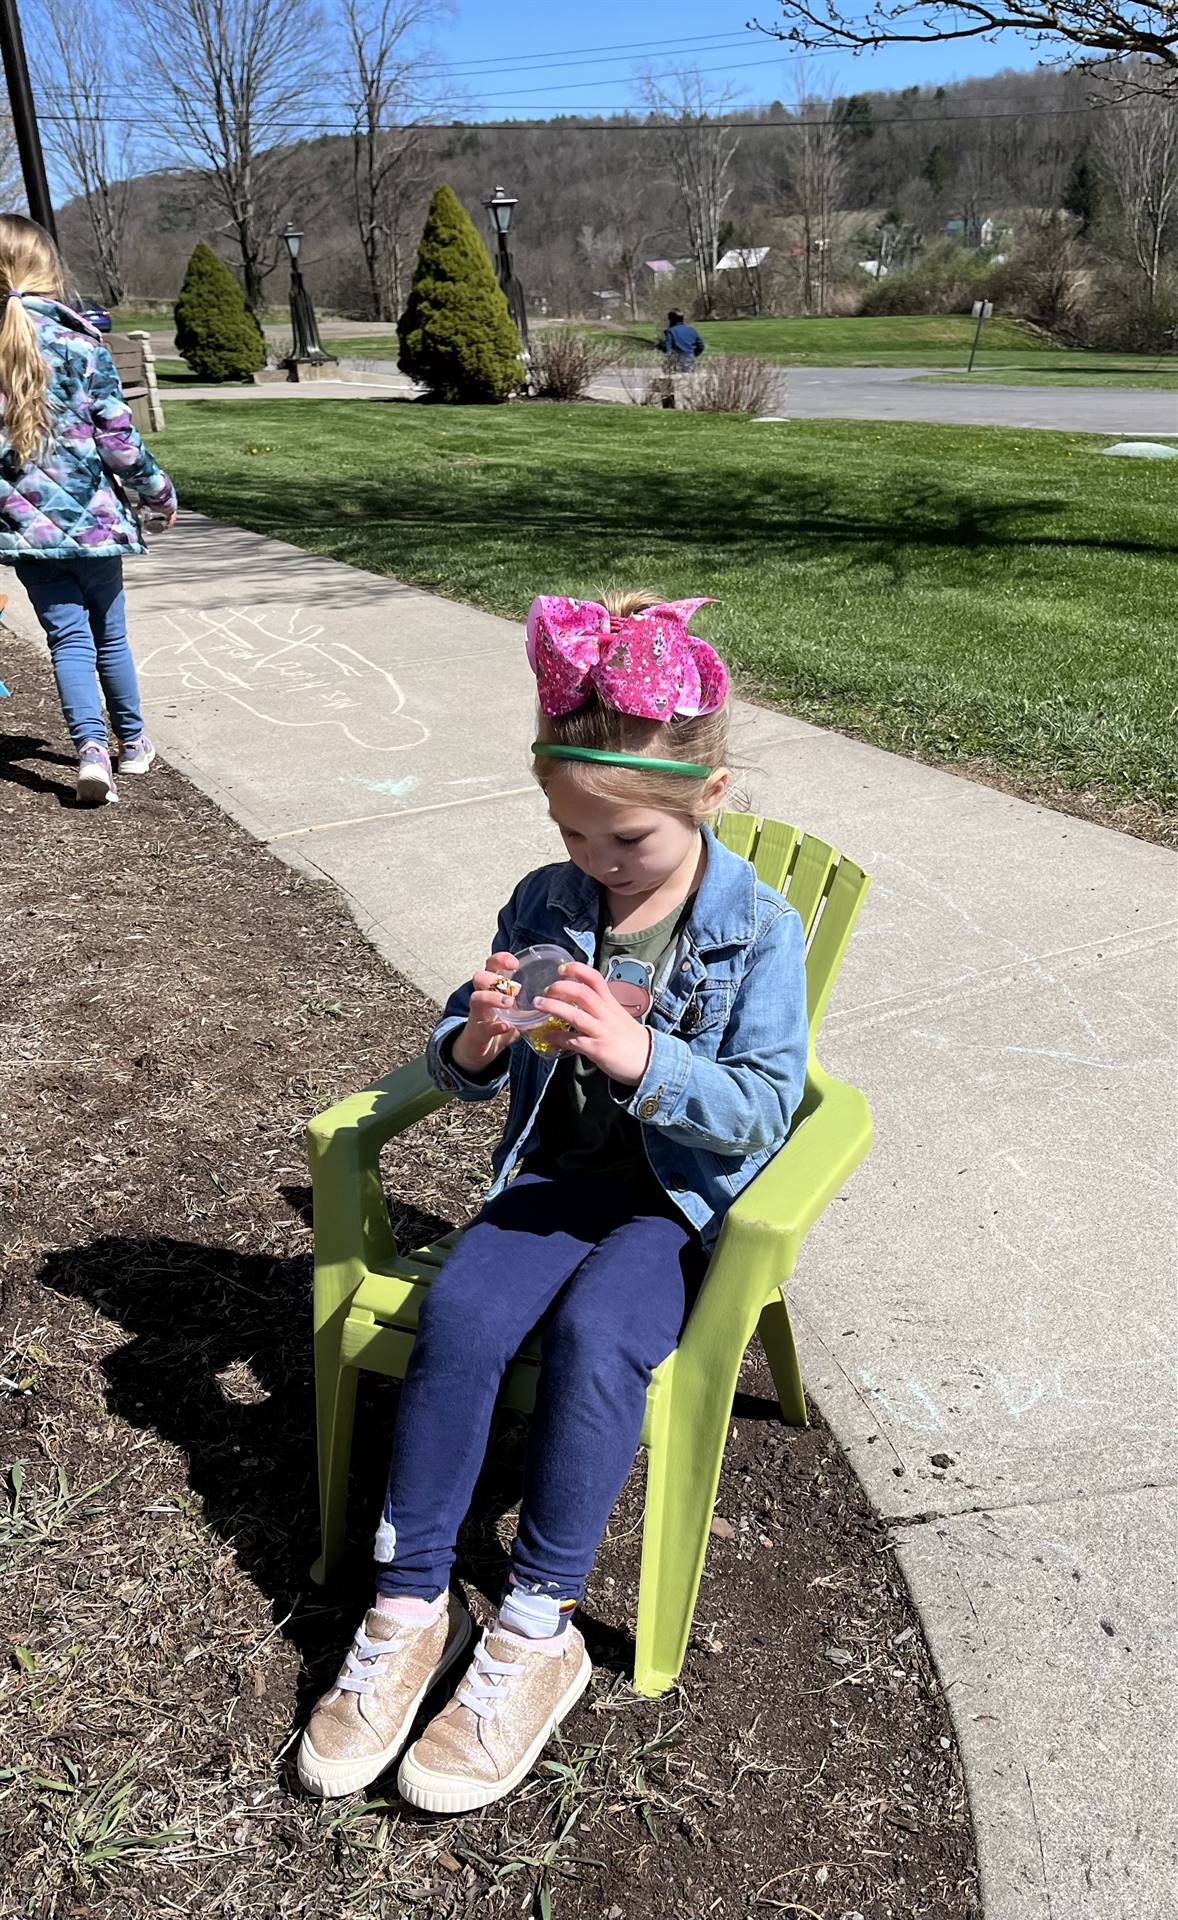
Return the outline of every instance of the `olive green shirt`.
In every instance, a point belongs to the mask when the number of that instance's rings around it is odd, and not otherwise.
[[[643,1176],[649,1170],[639,1122],[613,1097],[607,1076],[583,1056],[569,1055],[559,1058],[538,1114],[536,1145],[528,1157],[565,1172]],[[596,965],[605,975],[614,957],[646,962],[652,969],[652,995],[694,905],[694,894],[656,925],[633,932],[619,933],[606,926],[599,931]]]

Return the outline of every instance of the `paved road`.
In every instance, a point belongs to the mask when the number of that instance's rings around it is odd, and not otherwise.
[[[882,1515],[922,1613],[964,1753],[983,1866],[986,1920],[1173,1920],[1174,1892],[1175,1621],[1173,855],[769,711],[737,703],[735,751],[756,805],[846,847],[875,877],[824,1031],[822,1057],[870,1093],[877,1148],[807,1244],[791,1294],[807,1380]],[[341,887],[364,931],[401,971],[439,998],[483,956],[496,909],[522,871],[559,851],[527,764],[533,693],[518,629],[509,623],[246,533],[184,515],[176,538],[127,574],[150,727],[170,758],[284,859]],[[31,626],[16,583],[9,619]]]
[[[786,419],[821,418],[1037,428],[1112,435],[1157,437],[1178,435],[1178,392],[1142,389],[973,386],[935,384],[936,368],[784,368],[784,399],[771,410]],[[393,363],[358,359],[341,363],[350,381],[268,385],[251,388],[166,388],[165,405],[179,398],[387,398],[391,391],[409,395],[417,391]],[[651,370],[642,370],[612,369],[592,384],[593,397],[625,402]],[[155,336],[157,353],[174,352],[167,335]]]

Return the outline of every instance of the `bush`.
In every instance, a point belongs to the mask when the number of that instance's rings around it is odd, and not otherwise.
[[[530,361],[532,389],[538,397],[564,401],[574,401],[584,398],[593,379],[607,368],[617,363],[619,348],[611,341],[589,339],[572,328],[562,327],[543,331],[533,337]]]
[[[752,357],[715,355],[701,359],[689,373],[673,374],[665,369],[632,371],[623,375],[622,384],[631,404],[646,407],[673,406],[680,411],[761,414],[776,409],[785,399],[785,374],[779,366]]]
[[[863,292],[859,311],[865,315],[886,316],[969,312],[974,301],[987,295],[991,266],[950,239],[936,245],[910,267],[875,281]]]
[[[430,203],[406,309],[398,323],[401,369],[440,399],[451,402],[502,402],[523,383],[520,341],[486,251],[466,211],[448,186],[439,186]]]
[[[1152,296],[1143,279],[1129,279],[1123,268],[1104,273],[1095,279],[1085,306],[1082,325],[1083,345],[1107,351],[1127,351],[1172,357],[1178,349],[1178,275],[1172,270],[1163,270]]]
[[[784,376],[779,367],[758,358],[719,355],[703,357],[682,383],[683,391],[678,397],[678,405],[687,411],[762,414],[777,408],[784,396]]]
[[[246,380],[265,364],[265,345],[261,327],[246,305],[242,290],[228,265],[203,241],[193,251],[174,310],[177,350],[197,377],[214,382]]]
[[[1082,329],[1084,311],[1089,301],[1092,276],[1085,263],[1083,247],[1072,223],[1065,220],[1033,227],[1023,234],[1011,255],[992,270],[989,294],[1003,310],[1067,338],[1076,338]]]

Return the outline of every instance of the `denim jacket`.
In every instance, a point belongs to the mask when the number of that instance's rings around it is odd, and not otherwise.
[[[759,881],[751,864],[725,848],[705,826],[708,861],[693,907],[647,1019],[652,1038],[648,1067],[637,1087],[611,1083],[615,1099],[638,1121],[650,1166],[665,1192],[711,1249],[729,1205],[784,1142],[803,1092],[808,1044],[804,935],[798,915],[778,893]],[[472,1079],[452,1062],[449,1043],[467,1018],[471,988],[468,982],[451,996],[428,1044],[427,1067],[438,1088],[468,1100],[490,1100],[510,1081],[508,1120],[493,1159],[495,1178],[488,1199],[500,1192],[533,1144],[538,1109],[560,1056],[539,1056],[521,1040],[506,1050],[486,1076]],[[492,951],[515,951],[542,942],[558,943],[593,964],[599,923],[600,888],[570,861],[539,869],[523,878],[500,915]]]

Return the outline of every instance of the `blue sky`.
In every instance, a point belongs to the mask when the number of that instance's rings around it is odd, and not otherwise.
[[[675,0],[673,5],[636,4],[634,0],[599,0],[584,12],[558,9],[546,0],[461,0],[454,14],[436,33],[435,43],[467,97],[472,118],[514,118],[563,111],[618,111],[641,104],[637,75],[642,66],[665,74],[685,65],[700,70],[709,86],[733,88],[737,101],[750,105],[793,96],[800,62],[793,49],[746,30],[753,12],[767,25],[782,18],[775,0]],[[944,47],[898,48],[860,56],[812,55],[806,63],[812,77],[839,92],[933,84],[1036,63],[1032,49],[1015,35],[1003,35],[994,47],[970,42]]]

